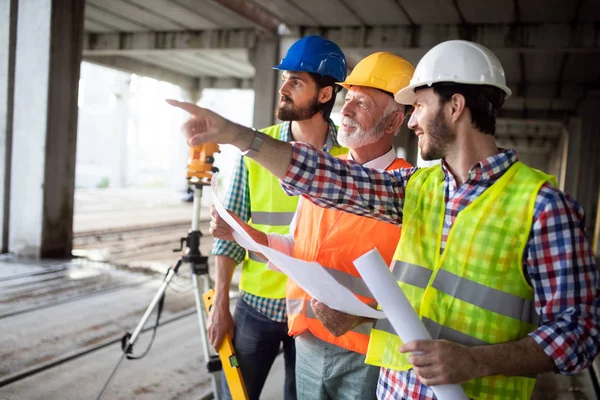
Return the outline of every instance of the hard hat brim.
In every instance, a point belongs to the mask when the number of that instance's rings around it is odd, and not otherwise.
[[[416,96],[415,89],[422,86],[427,86],[431,87],[435,83],[445,82],[461,84],[475,85],[482,84],[478,82],[455,80],[451,81],[447,80],[440,80],[438,81],[434,81],[423,83],[412,84],[398,91],[394,97],[396,102],[400,104],[408,105],[412,105],[415,101]],[[511,89],[506,86],[502,85],[493,85],[485,82],[485,85],[497,87],[506,93],[505,99],[511,96],[512,92]]]

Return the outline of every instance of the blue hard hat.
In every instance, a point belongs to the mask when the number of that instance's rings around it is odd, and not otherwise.
[[[302,38],[295,42],[289,49],[279,65],[273,66],[273,68],[279,70],[307,72],[330,76],[334,78],[336,82],[341,82],[345,80],[347,71],[345,57],[339,46],[333,42],[318,35],[310,35]]]

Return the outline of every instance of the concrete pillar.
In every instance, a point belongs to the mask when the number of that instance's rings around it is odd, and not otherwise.
[[[568,134],[565,128],[555,143],[555,144],[548,157],[543,157],[546,161],[546,167],[541,169],[544,171],[556,177],[560,189],[564,191],[565,187],[565,180],[566,164],[568,148]]]
[[[581,118],[572,118],[566,128],[568,134],[567,141],[567,150],[565,174],[564,191],[572,196],[576,196],[579,184],[579,177],[581,146]]]
[[[255,68],[254,89],[254,109],[253,126],[258,129],[272,125],[275,123],[274,110],[277,97],[277,72],[271,68],[279,62],[279,39],[276,37],[263,37],[258,39],[256,45],[252,50],[250,56],[250,60]]]
[[[13,110],[14,78],[15,55],[17,20],[17,0],[6,0],[0,3],[0,222],[0,254],[8,251],[9,208],[10,200],[10,170],[12,154],[12,132]]]
[[[9,243],[9,251],[19,255],[40,258],[70,258],[72,244],[75,165],[77,120],[77,101],[83,32],[84,0],[19,0],[18,15],[15,78],[13,136],[13,155],[11,169],[11,181]]]
[[[581,144],[579,176],[578,188],[576,198],[586,212],[586,227],[588,235],[591,241],[594,230],[594,226],[596,218],[598,200],[598,196],[600,185],[600,152],[600,137],[598,133],[600,130],[600,92],[593,92],[589,91],[586,100],[582,103],[581,110]]]
[[[118,90],[114,93],[115,99],[115,104],[112,133],[113,151],[106,155],[112,158],[112,167],[109,182],[109,187],[125,187],[128,183],[128,165],[127,161],[128,155],[128,138],[130,111],[131,88],[130,90],[131,81],[129,76],[118,79]]]

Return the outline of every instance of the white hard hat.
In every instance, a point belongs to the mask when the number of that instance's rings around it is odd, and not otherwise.
[[[487,48],[476,43],[460,40],[452,40],[438,44],[427,52],[419,62],[409,85],[397,92],[395,98],[396,102],[407,105],[413,105],[415,98],[414,89],[425,85],[429,86],[438,82],[450,82],[477,85],[488,85],[496,87],[504,91],[507,99],[511,94],[511,90],[506,85],[505,73],[497,57]]]

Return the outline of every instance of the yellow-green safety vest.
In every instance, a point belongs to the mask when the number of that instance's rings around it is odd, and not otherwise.
[[[281,187],[278,179],[252,159],[244,156],[244,162],[247,169],[251,214],[248,224],[265,233],[287,234],[298,204],[299,196],[288,196]],[[240,289],[248,293],[265,298],[285,298],[287,279],[286,275],[268,269],[266,263],[253,252],[247,252],[243,265],[240,281]],[[280,138],[281,123],[261,130],[264,133],[276,139]],[[329,153],[335,156],[346,154],[348,149],[338,146],[334,146]]]
[[[443,339],[469,346],[504,343],[521,339],[538,326],[539,318],[534,307],[534,293],[523,272],[523,253],[530,234],[536,197],[545,181],[556,185],[554,178],[517,161],[492,185],[458,215],[448,235],[444,251],[440,254],[443,225],[445,221],[444,176],[440,166],[420,169],[409,179],[405,193],[402,235],[394,256],[393,274],[433,339]],[[534,377],[489,376],[468,381],[461,385],[469,398],[490,400],[529,399],[535,382]],[[386,318],[377,322],[372,330],[366,361],[367,363],[401,371],[412,368],[405,356],[397,350],[402,343]]]

